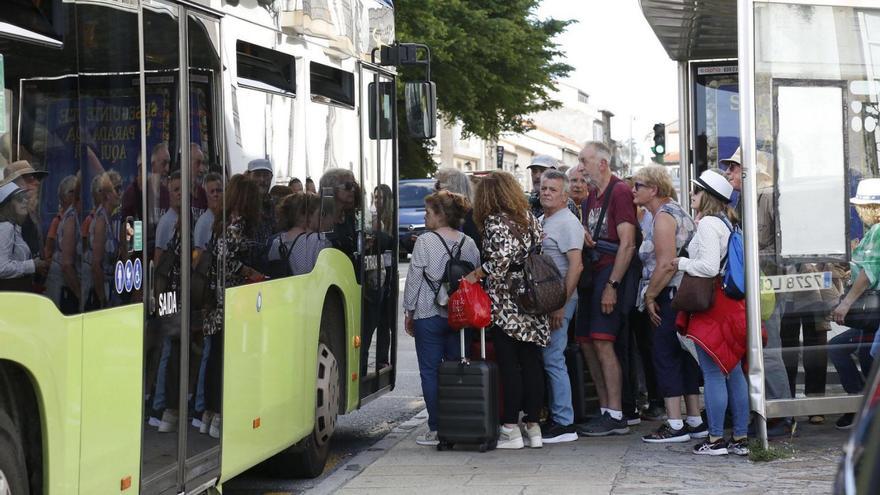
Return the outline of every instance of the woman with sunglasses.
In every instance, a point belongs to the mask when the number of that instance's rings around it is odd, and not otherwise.
[[[676,311],[672,309],[672,300],[683,276],[672,268],[671,262],[691,238],[696,227],[693,221],[676,200],[671,178],[663,166],[649,166],[639,170],[634,176],[633,195],[635,204],[647,209],[653,217],[651,228],[646,231],[638,254],[643,266],[638,295],[638,308],[647,313],[654,328],[652,336],[652,355],[659,396],[663,398],[668,419],[655,431],[641,438],[648,443],[686,442],[692,438],[705,437],[707,430],[701,419],[699,405],[699,369],[696,362],[680,345],[675,324]],[[681,416],[681,398],[685,398],[687,417],[684,421]]]
[[[111,219],[112,213],[121,205],[122,187],[122,178],[118,172],[111,170],[100,175],[99,183],[100,187],[99,191],[100,203],[95,207],[94,220],[90,223],[88,241],[89,249],[86,254],[87,261],[91,268],[92,286],[86,300],[86,310],[104,308],[109,306],[111,290],[111,283],[114,279],[114,270],[118,255],[118,235],[115,235]]]
[[[319,182],[321,197],[326,197],[331,194],[334,200],[334,207],[332,212],[325,212],[321,231],[331,231],[335,234],[332,241],[333,247],[341,250],[353,260],[354,254],[357,250],[356,212],[360,206],[360,197],[359,186],[350,170],[338,168],[332,168],[325,171]]]
[[[22,226],[28,217],[28,193],[13,182],[9,182],[0,187],[0,291],[11,291],[28,292],[33,290],[33,277],[35,273],[45,275],[49,265],[47,261],[34,257],[22,234]]]
[[[672,259],[671,268],[696,277],[710,277],[715,279],[715,292],[713,304],[708,310],[690,314],[680,321],[689,339],[693,340],[704,382],[704,393],[708,424],[708,437],[693,448],[693,453],[700,455],[725,455],[729,453],[748,456],[747,436],[749,413],[748,387],[741,365],[746,349],[745,301],[728,298],[722,289],[718,277],[727,253],[728,241],[737,220],[736,214],[730,206],[733,188],[722,174],[707,169],[694,183],[691,205],[697,213],[698,228],[688,246],[688,256]],[[724,440],[724,422],[728,405],[733,419],[733,435],[730,441]]]

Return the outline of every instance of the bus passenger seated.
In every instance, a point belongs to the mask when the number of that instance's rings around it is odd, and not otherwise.
[[[283,199],[277,208],[276,218],[282,231],[279,235],[274,237],[269,250],[269,261],[280,260],[283,253],[287,253],[287,258],[292,275],[299,275],[311,272],[315,265],[319,252],[326,247],[330,247],[330,243],[317,232],[320,212],[320,199],[316,194],[301,192],[289,195]],[[280,249],[282,242],[286,249]]]
[[[32,290],[33,284],[33,277],[35,273],[45,275],[48,269],[48,262],[39,258],[35,259],[22,234],[22,224],[28,219],[28,197],[26,191],[12,182],[0,186],[0,291],[16,291],[27,292]]]

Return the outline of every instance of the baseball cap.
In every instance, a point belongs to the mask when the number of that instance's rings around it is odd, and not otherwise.
[[[538,167],[556,169],[558,165],[558,160],[548,155],[537,155],[532,158],[530,165],[526,168]]]
[[[265,170],[274,173],[274,170],[271,163],[268,159],[253,159],[248,164],[248,171],[251,172],[259,170]]]

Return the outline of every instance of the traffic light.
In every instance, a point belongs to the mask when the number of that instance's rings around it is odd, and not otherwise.
[[[651,148],[653,155],[652,160],[660,164],[664,163],[664,156],[666,151],[665,144],[665,124],[661,123],[658,123],[653,126],[654,135],[653,139],[655,144]]]

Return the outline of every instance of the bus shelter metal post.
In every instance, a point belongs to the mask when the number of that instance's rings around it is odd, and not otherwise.
[[[687,61],[680,61],[678,64],[678,79],[679,83],[678,106],[679,120],[679,165],[680,187],[681,196],[679,200],[682,205],[689,209],[689,201],[685,201],[684,198],[690,198],[689,187],[691,176],[691,169],[690,136],[691,132],[690,117],[690,97],[691,83],[688,69],[689,65]]]
[[[763,447],[767,449],[766,409],[765,394],[765,378],[762,343],[762,326],[760,306],[760,282],[757,235],[757,187],[755,171],[756,141],[754,80],[755,65],[754,58],[755,37],[754,24],[754,0],[738,0],[738,36],[739,93],[742,103],[740,110],[740,127],[742,158],[742,201],[745,262],[746,298],[748,337],[749,393],[752,409],[759,415],[757,432]]]

